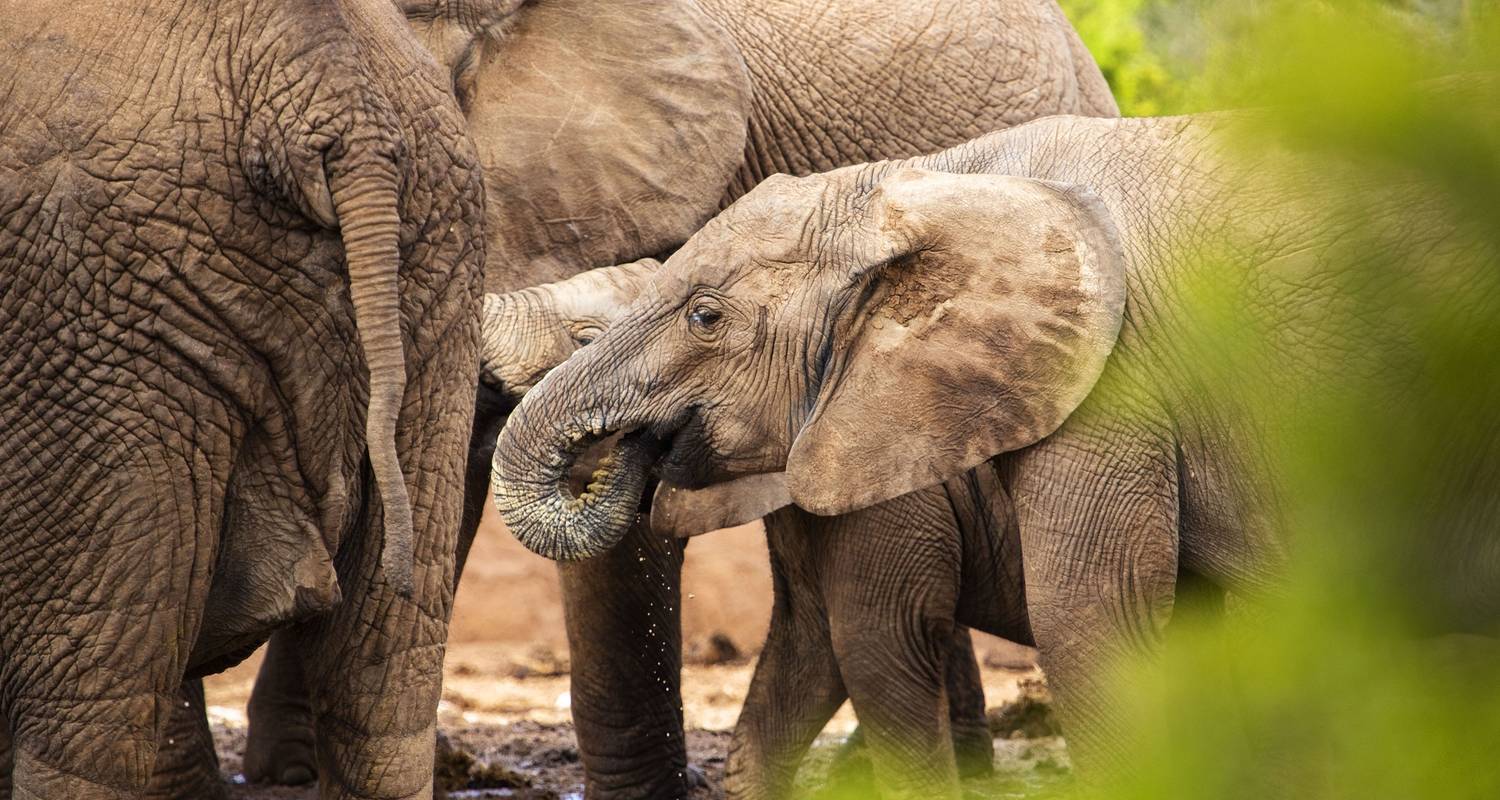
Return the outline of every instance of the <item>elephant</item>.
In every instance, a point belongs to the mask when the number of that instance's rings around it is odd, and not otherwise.
[[[390,4],[379,0],[124,4],[88,0],[61,13],[49,2],[9,4],[0,31],[8,68],[0,84],[0,430],[0,710],[11,753],[7,769],[11,797],[135,798],[145,793],[161,740],[198,676],[233,665],[280,629],[297,642],[306,671],[324,797],[428,797],[431,790],[434,735],[477,363],[485,235],[479,162],[443,73]]]
[[[486,189],[486,291],[499,294],[569,277],[583,270],[671,252],[722,207],[774,172],[813,172],[871,159],[910,156],[1048,113],[1119,114],[1103,77],[1054,0],[947,0],[930,7],[847,0],[828,3],[805,0],[495,0],[458,3],[404,0],[399,4],[416,35],[442,65],[476,146]],[[572,705],[589,797],[674,797],[686,794],[690,780],[682,734],[677,668],[680,644],[675,611],[682,555],[677,542],[660,543],[638,530],[630,539],[645,561],[606,557],[561,569],[572,662]],[[274,636],[252,700],[246,775],[253,781],[300,782],[314,774],[306,703],[288,650]],[[464,510],[456,562],[460,570],[488,494],[491,454],[506,403],[492,386],[479,386],[466,473]],[[665,677],[623,658],[653,624],[666,633]],[[663,579],[648,585],[638,579],[642,568]]]
[[[557,144],[560,112],[542,116],[535,133],[513,126],[505,131],[513,144],[485,156],[486,136],[477,132],[490,197],[517,198],[491,244],[487,291],[509,291],[590,268],[668,253],[722,207],[772,173],[817,171],[875,158],[910,156],[1041,115],[1064,112],[1110,116],[1119,113],[1096,65],[1053,2],[943,2],[936,8],[869,2],[718,2],[703,0],[675,19],[701,17],[718,31],[728,64],[742,64],[743,74],[734,91],[716,90],[713,108],[738,105],[728,127],[703,125],[704,135],[684,142],[683,103],[665,105],[671,113],[665,124],[643,125],[639,113],[629,116],[631,131],[670,130],[653,151],[600,164],[599,137],[615,138],[618,125],[603,125],[603,134],[580,129],[571,147]],[[573,668],[573,712],[590,797],[679,797],[687,792],[676,667],[668,667],[666,692],[654,671],[617,656],[634,651],[650,623],[667,632],[670,665],[677,663],[680,636],[674,610],[663,620],[645,609],[674,609],[682,555],[676,543],[660,548],[637,529],[620,551],[644,553],[644,569],[663,581],[641,581],[642,562],[616,554],[561,569]],[[687,201],[679,214],[645,213],[611,198],[655,196],[663,185]],[[488,483],[490,438],[470,457],[480,486]],[[527,108],[556,108],[537,101],[537,92],[505,91],[498,108],[528,97]],[[511,227],[517,219],[542,220],[518,233]],[[658,41],[656,31],[630,39],[630,54],[640,39]],[[639,86],[625,96],[653,95]],[[515,152],[532,156],[515,167]],[[512,46],[525,47],[519,27]],[[481,74],[477,86],[494,85]]]
[[[889,796],[959,796],[958,778],[992,771],[993,745],[985,715],[983,689],[966,626],[1030,644],[1018,547],[1007,504],[991,469],[980,468],[951,482],[840,516],[819,517],[785,504],[784,491],[729,485],[729,491],[688,492],[663,486],[650,512],[635,519],[637,538],[685,538],[764,516],[776,597],[769,629],[734,736],[725,787],[732,797],[786,797],[803,753],[845,699],[853,698],[864,740],[882,756],[874,761]],[[619,318],[661,265],[653,258],[592,270],[563,281],[484,298],[481,380],[497,388],[511,408],[547,373]],[[581,488],[597,464],[581,459],[569,481]],[[655,673],[655,648],[636,643],[644,671]],[[637,550],[619,547],[601,557],[638,561]],[[603,595],[596,602],[618,602]]]
[[[537,384],[503,428],[495,456],[494,501],[511,530],[535,552],[564,561],[603,549],[622,536],[649,473],[688,488],[763,473],[784,472],[789,499],[814,514],[841,514],[947,480],[979,464],[992,463],[1015,513],[1029,625],[1081,774],[1103,775],[1119,764],[1129,728],[1106,676],[1118,658],[1155,652],[1182,592],[1188,587],[1248,602],[1272,592],[1290,553],[1276,515],[1282,488],[1261,444],[1270,435],[1240,396],[1200,391],[1193,370],[1216,348],[1195,317],[1192,288],[1209,268],[1217,289],[1278,324],[1269,396],[1297,397],[1348,370],[1370,370],[1357,334],[1323,324],[1341,289],[1335,248],[1346,233],[1385,224],[1392,255],[1428,253],[1449,231],[1418,194],[1371,186],[1359,196],[1380,205],[1347,213],[1339,187],[1360,186],[1357,172],[1294,156],[1266,139],[1251,115],[1108,120],[1061,116],[1024,124],[928,156],[848,167],[812,176],[770,178],[723,211],[671,256],[616,324]],[[602,436],[616,441],[608,468],[581,495],[558,483],[559,473]]]

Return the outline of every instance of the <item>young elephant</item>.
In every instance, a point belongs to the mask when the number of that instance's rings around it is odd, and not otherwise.
[[[658,536],[641,531],[636,540],[658,540],[662,534],[685,537],[760,517],[764,512],[776,596],[771,625],[735,735],[726,790],[734,797],[785,797],[805,749],[845,699],[852,699],[884,785],[900,796],[956,796],[958,776],[988,773],[993,753],[978,671],[965,625],[1029,644],[1018,553],[1003,494],[987,466],[949,483],[836,517],[820,517],[783,505],[786,494],[756,481],[735,482],[700,493],[661,489],[651,517]],[[632,264],[594,270],[558,283],[485,298],[482,378],[514,405],[548,372],[615,322],[660,265],[648,258]],[[637,609],[626,595],[591,598],[621,616],[617,637],[603,639],[597,629],[576,638],[587,650],[638,659],[637,668],[657,678],[676,665],[660,663],[661,648],[643,644],[632,621],[640,612],[676,618],[678,602],[665,609]],[[600,693],[595,702],[608,702],[607,687],[574,684],[573,693]],[[616,548],[598,557],[639,561],[633,548]],[[575,468],[573,483],[591,467]]]
[[[1202,335],[1190,289],[1198,271],[1211,269],[1215,287],[1277,324],[1280,370],[1263,390],[1291,398],[1363,365],[1357,333],[1320,327],[1341,292],[1336,248],[1343,233],[1380,223],[1390,253],[1427,253],[1449,230],[1427,222],[1419,197],[1392,191],[1369,195],[1386,206],[1341,215],[1340,188],[1360,176],[1319,163],[1295,162],[1295,174],[1278,169],[1286,154],[1270,149],[1255,160],[1223,158],[1220,135],[1237,117],[1101,120],[1061,117],[1031,123],[926,157],[864,165],[808,177],[770,179],[720,214],[668,260],[624,319],[549,376],[514,413],[496,450],[495,500],[510,529],[535,551],[564,560],[607,547],[628,525],[647,469],[685,485],[785,469],[790,499],[815,513],[842,513],[928,486],[993,458],[1016,510],[1030,623],[1080,769],[1100,765],[1129,734],[1105,680],[1106,667],[1122,654],[1152,648],[1170,616],[1181,577],[1252,596],[1264,589],[1285,548],[1276,534],[1277,485],[1259,448],[1267,433],[1236,397],[1200,391],[1192,369],[1219,340]],[[618,434],[613,467],[586,496],[574,499],[558,477],[589,441]],[[1310,341],[1341,358],[1311,358]]]

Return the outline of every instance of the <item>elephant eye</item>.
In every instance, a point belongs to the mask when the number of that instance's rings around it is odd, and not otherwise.
[[[570,336],[579,347],[585,346],[593,342],[598,336],[602,334],[602,329],[593,325],[582,325],[570,330]]]
[[[699,304],[692,308],[688,316],[689,323],[696,328],[703,331],[711,330],[722,318],[723,314],[720,310],[709,305]]]

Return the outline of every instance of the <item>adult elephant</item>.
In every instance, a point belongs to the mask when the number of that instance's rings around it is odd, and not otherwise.
[[[62,12],[43,1],[8,4],[0,31],[7,69],[0,83],[0,486],[0,710],[13,797],[135,798],[144,791],[184,681],[243,659],[279,627],[300,647],[317,728],[316,753],[326,797],[426,797],[430,793],[433,742],[476,367],[484,237],[479,169],[446,77],[389,3],[378,0],[126,4],[88,0]]]
[[[753,2],[749,0],[553,0],[451,3],[411,0],[402,5],[418,37],[445,63],[483,164],[488,220],[487,291],[505,292],[569,276],[585,269],[668,252],[687,239],[706,219],[770,174],[811,172],[870,159],[914,155],[1041,115],[1065,112],[1113,116],[1118,111],[1093,61],[1053,0],[947,0],[928,7],[863,0]],[[682,550],[641,534],[606,557],[561,569],[573,670],[573,711],[590,797],[676,797],[686,794],[689,781],[677,688],[680,647],[677,597]],[[292,649],[273,642],[254,697],[246,771],[250,779],[292,782],[311,778],[311,731]],[[503,405],[497,392],[481,386],[470,455],[459,565],[474,534],[487,492],[491,455]],[[667,631],[662,647],[641,648],[644,630]],[[642,581],[642,569],[663,579]]]
[[[1367,342],[1390,342],[1358,326],[1395,326],[1401,313],[1363,302],[1346,316],[1349,280],[1370,292],[1369,274],[1349,276],[1344,243],[1377,229],[1381,253],[1432,291],[1460,294],[1465,275],[1435,274],[1422,262],[1453,234],[1437,208],[1409,186],[1367,186],[1356,170],[1288,158],[1275,148],[1242,158],[1224,158],[1220,141],[1234,118],[1105,120],[1060,117],[1016,127],[934,155],[765,182],[707,225],[669,259],[623,319],[532,389],[502,433],[496,461],[496,502],[508,524],[527,546],[558,559],[605,549],[632,520],[647,469],[685,485],[785,469],[791,499],[817,514],[841,513],[897,497],[995,457],[1019,525],[1029,624],[1056,692],[1071,750],[1085,769],[1107,762],[1130,733],[1106,682],[1107,667],[1123,654],[1151,649],[1165,628],[1183,579],[1252,596],[1270,584],[1284,551],[1276,514],[1281,487],[1262,446],[1277,434],[1254,409],[1393,364],[1422,364],[1411,352],[1379,362]],[[1207,276],[1215,292],[1273,325],[1275,364],[1259,399],[1202,389],[1204,361],[1223,356],[1223,341],[1204,330],[1195,288]],[[592,441],[621,434],[611,468],[575,499],[558,477]],[[1492,548],[1461,551],[1453,585],[1480,587],[1493,604],[1497,559]],[[1493,502],[1466,517],[1473,544],[1500,516]],[[1494,312],[1462,298],[1453,313]],[[1368,202],[1350,207],[1349,186]]]

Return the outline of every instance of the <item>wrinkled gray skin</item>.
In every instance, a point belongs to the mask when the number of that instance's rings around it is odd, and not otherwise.
[[[913,155],[1048,113],[1117,114],[1096,66],[1052,0],[945,0],[934,7],[878,1],[734,0],[492,0],[458,3],[406,0],[400,4],[418,37],[448,69],[451,88],[464,111],[485,173],[488,244],[486,288],[500,293],[559,279],[589,268],[665,253],[683,242],[717,210],[773,172],[814,172],[870,159]],[[638,530],[617,553],[638,550],[662,581],[640,581],[641,561],[619,556],[575,564],[561,571],[573,666],[574,717],[591,797],[677,797],[686,792],[686,758],[681,735],[676,602],[682,550],[674,542],[662,547]],[[299,781],[312,774],[304,702],[297,700],[297,676],[276,675],[284,659],[272,658],[263,666],[254,701],[245,773],[253,780]],[[471,442],[458,562],[461,566],[484,503],[494,436],[504,404],[491,387],[481,386]],[[652,623],[667,634],[661,676],[625,658]]]
[[[423,40],[469,56],[439,59],[456,65],[455,80],[485,167],[492,235],[486,289],[498,293],[563,279],[584,270],[671,252],[723,206],[772,173],[804,174],[875,159],[918,155],[1053,112],[1113,116],[1119,112],[1097,67],[1053,0],[942,0],[933,4],[897,4],[872,0],[534,0],[475,43],[470,17],[498,0],[443,5],[437,22],[421,22],[423,0],[406,0]]]
[[[785,469],[790,499],[815,513],[847,513],[959,473],[992,457],[1015,509],[1031,629],[1058,698],[1071,749],[1085,772],[1110,761],[1129,730],[1105,684],[1105,667],[1121,654],[1153,650],[1186,583],[1253,597],[1264,591],[1284,553],[1275,531],[1276,493],[1256,444],[1267,437],[1234,398],[1194,390],[1189,365],[1204,352],[1182,298],[1193,262],[1217,265],[1214,280],[1277,319],[1291,313],[1280,385],[1265,387],[1271,397],[1297,397],[1317,363],[1299,356],[1310,341],[1345,355],[1334,368],[1357,369],[1359,346],[1319,326],[1340,282],[1319,277],[1343,226],[1367,224],[1331,214],[1340,204],[1318,195],[1332,180],[1306,164],[1286,179],[1265,164],[1222,160],[1215,133],[1232,118],[1110,120],[1058,117],[1018,127],[930,156],[766,182],[717,217],[670,258],[628,313],[595,342],[546,377],[513,412],[496,452],[495,501],[513,532],[538,551],[565,558],[619,536],[629,496],[614,501],[615,476],[649,470],[684,486]],[[557,477],[590,431],[622,434],[617,463],[579,511]],[[1399,204],[1381,218],[1393,221],[1391,245],[1420,252],[1444,234]],[[1180,247],[1223,247],[1203,263],[1179,258]],[[1271,264],[1246,259],[1244,253],[1277,253]]]
[[[735,735],[724,788],[734,797],[787,797],[798,766],[812,740],[846,699],[852,700],[888,795],[907,797],[958,796],[958,777],[986,774],[992,769],[993,744],[986,722],[983,689],[967,631],[959,623],[1029,644],[1018,545],[1006,501],[992,470],[985,466],[960,479],[838,517],[817,517],[777,500],[737,517],[718,517],[735,499],[710,490],[683,502],[680,489],[663,489],[653,510],[654,542],[671,543],[665,536],[692,535],[771,512],[765,519],[776,599],[768,634]],[[651,260],[589,271],[565,281],[485,298],[481,380],[506,387],[505,398],[514,405],[546,373],[617,320],[660,265]],[[663,672],[655,662],[662,646],[659,636],[646,636],[620,657],[638,653],[643,671]],[[638,548],[616,548],[599,557],[639,563]],[[595,465],[582,459],[569,482],[580,487]],[[701,514],[692,503],[713,504]],[[600,593],[595,602],[619,602]]]
[[[15,748],[5,767],[15,798],[135,798],[146,790],[161,739],[169,735],[202,751],[201,719],[177,711],[202,693],[192,678],[238,662],[279,628],[302,655],[324,797],[422,798],[430,794],[434,733],[477,361],[479,296],[484,244],[481,175],[448,79],[387,1],[313,0],[295,5],[247,0],[207,5],[164,0],[150,3],[8,4],[0,29],[6,71],[0,81],[0,456],[0,720]]]

